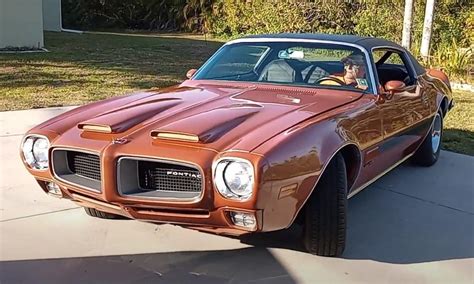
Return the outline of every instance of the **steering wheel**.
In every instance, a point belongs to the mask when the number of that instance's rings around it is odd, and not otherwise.
[[[331,77],[325,77],[321,78],[315,81],[314,84],[319,84],[324,81],[332,81],[342,86],[342,85],[346,85],[347,84],[343,81],[337,78]]]

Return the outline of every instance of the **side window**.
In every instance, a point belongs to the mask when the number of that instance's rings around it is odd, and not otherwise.
[[[399,65],[401,67],[405,67],[402,59],[400,54],[396,53],[392,53],[387,59],[385,62],[386,64],[390,64]]]
[[[401,52],[393,50],[378,49],[373,51],[373,57],[374,59],[380,84],[384,86],[388,81],[395,80],[404,82],[407,86],[415,84],[415,78],[413,73],[404,54]]]
[[[379,62],[383,57],[383,62],[381,63],[399,65],[404,68],[404,64],[400,54],[391,51],[383,50],[374,50],[373,53],[374,62],[379,63]]]

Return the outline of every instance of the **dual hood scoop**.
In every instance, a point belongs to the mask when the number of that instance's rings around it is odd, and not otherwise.
[[[183,133],[169,132],[156,131],[152,131],[150,136],[154,139],[161,139],[174,140],[178,140],[192,142],[199,142],[199,136],[192,134]]]
[[[158,139],[182,141],[197,143],[212,143],[233,129],[236,128],[250,118],[263,110],[263,106],[255,103],[242,102],[236,103],[232,102],[203,112],[199,112],[170,121],[162,124],[157,120],[149,125],[150,128],[149,132],[152,139]],[[160,104],[138,105],[105,113],[91,119],[82,122],[77,125],[78,128],[85,132],[109,134],[121,133],[141,123],[178,104],[178,100],[161,100]]]
[[[206,143],[212,143],[233,129],[237,127],[256,114],[262,109],[253,107],[240,108],[238,107],[235,108],[223,107],[185,117],[174,121],[165,125],[160,126],[158,129],[151,131],[152,138],[157,139],[179,140],[182,141]]]
[[[113,131],[111,127],[112,126],[107,125],[91,124],[84,123],[80,123],[79,125],[78,123],[78,128],[84,131],[90,132],[107,133],[112,133]]]

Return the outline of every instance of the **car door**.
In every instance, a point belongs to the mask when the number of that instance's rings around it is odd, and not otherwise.
[[[380,84],[379,105],[382,116],[383,142],[379,145],[378,152],[384,157],[382,167],[389,168],[393,165],[403,160],[414,152],[420,141],[428,131],[431,122],[428,118],[431,112],[430,100],[427,93],[418,82],[410,60],[406,53],[402,50],[387,48],[373,49],[373,55],[378,79]],[[386,83],[393,80],[404,82],[405,87],[391,93],[386,90]]]

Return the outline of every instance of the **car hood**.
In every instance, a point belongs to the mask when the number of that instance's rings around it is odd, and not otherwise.
[[[172,140],[178,143],[190,143],[219,151],[232,150],[251,151],[272,137],[302,121],[353,101],[361,97],[361,92],[280,86],[269,84],[248,84],[211,81],[187,81],[180,85],[162,90],[152,90],[96,103],[79,108],[43,124],[40,127],[49,129],[59,134],[66,133],[70,136],[83,137],[90,132],[88,139],[96,139],[109,142],[120,137],[131,141],[147,139]]]

